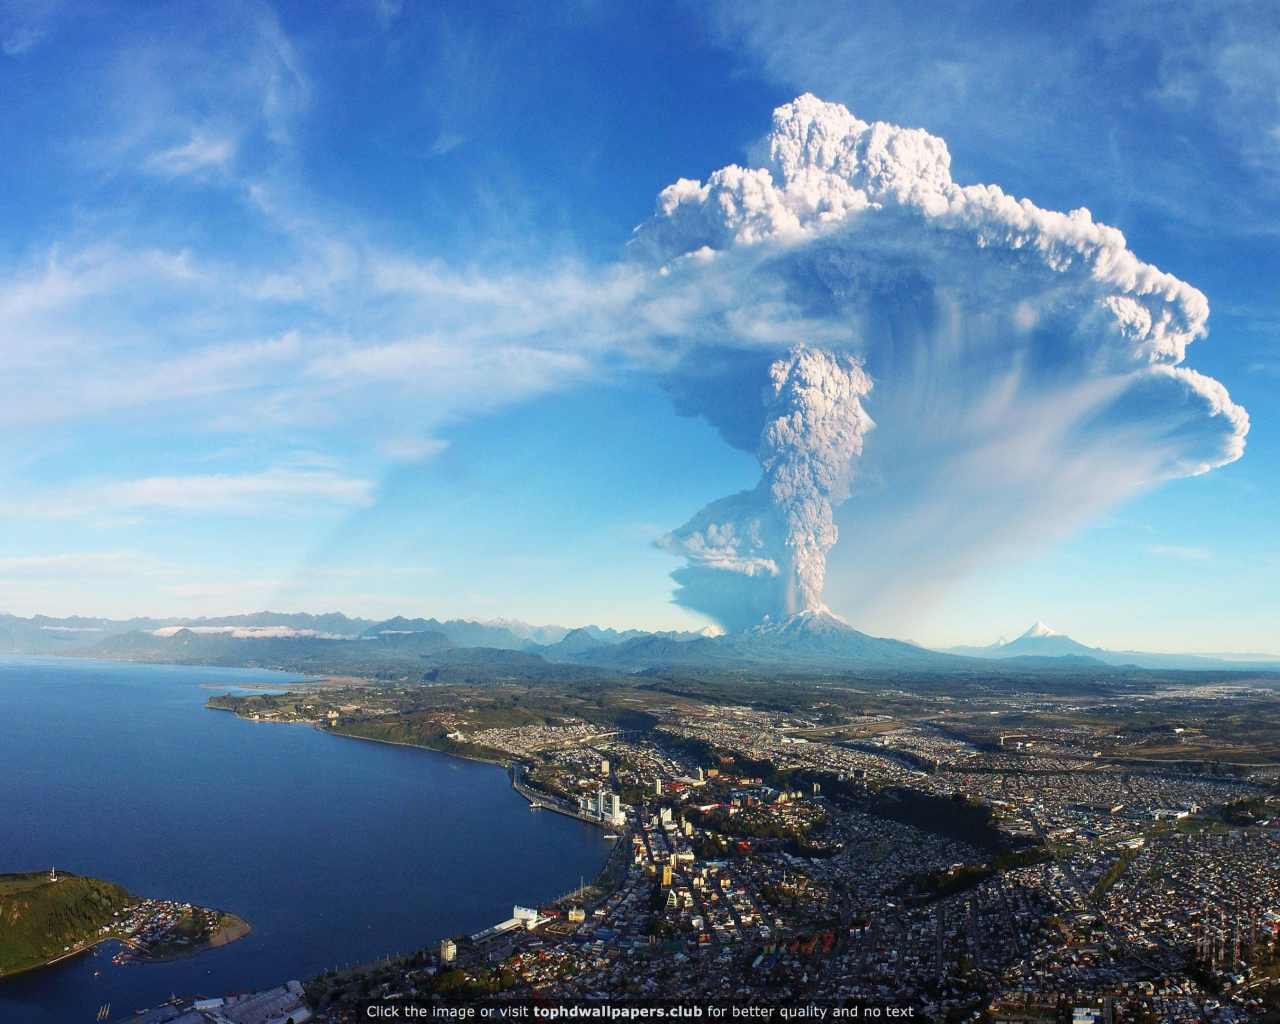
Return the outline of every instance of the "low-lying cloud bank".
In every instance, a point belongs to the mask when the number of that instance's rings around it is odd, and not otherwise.
[[[772,131],[750,152],[750,167],[726,166],[703,183],[683,179],[661,192],[654,217],[637,229],[630,251],[652,276],[641,300],[667,367],[664,382],[679,413],[705,417],[733,447],[754,453],[763,467],[759,486],[712,503],[660,542],[689,562],[676,572],[678,602],[732,629],[828,604],[860,621],[888,602],[915,598],[954,579],[994,553],[1058,536],[1121,499],[1169,479],[1202,473],[1241,457],[1249,419],[1221,384],[1182,365],[1188,344],[1206,333],[1208,302],[1196,288],[1137,259],[1118,230],[1093,221],[1088,211],[1048,212],[990,186],[954,184],[945,142],[920,130],[860,121],[843,107],[805,95],[775,111]]]

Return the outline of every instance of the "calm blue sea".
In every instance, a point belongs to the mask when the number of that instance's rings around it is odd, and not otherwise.
[[[90,1024],[108,1002],[112,1021],[177,993],[213,995],[271,986],[333,966],[420,947],[459,932],[473,932],[509,917],[514,903],[536,905],[596,875],[611,848],[598,829],[548,811],[531,812],[501,768],[420,750],[327,735],[310,727],[251,723],[202,706],[209,696],[247,683],[280,680],[281,675],[262,672],[0,656],[0,872],[59,869],[115,881],[138,895],[179,900],[237,912],[255,927],[251,936],[191,960],[157,965],[113,965],[108,949],[0,983],[0,1020],[6,1024]]]

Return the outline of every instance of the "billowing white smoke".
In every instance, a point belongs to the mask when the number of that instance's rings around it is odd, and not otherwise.
[[[861,453],[864,433],[874,425],[858,401],[872,386],[860,364],[846,353],[831,353],[798,345],[783,359],[772,362],[761,401],[766,417],[756,453],[765,473],[757,490],[714,504],[687,525],[663,538],[662,545],[685,554],[692,565],[705,569],[735,571],[749,577],[770,576],[782,607],[787,613],[820,609],[827,553],[838,539],[832,509],[846,499],[852,460]]]
[[[853,458],[861,453],[864,433],[873,425],[858,400],[871,389],[871,383],[860,365],[847,355],[798,348],[786,359],[775,362],[770,369],[770,386],[765,396],[771,417],[764,430],[758,454],[768,480],[770,498],[783,514],[786,533],[785,543],[793,563],[787,579],[794,579],[797,592],[788,605],[797,610],[820,609],[827,554],[839,536],[833,521],[833,508],[848,497],[848,476]]]
[[[660,194],[655,216],[636,230],[632,256],[657,270],[642,301],[666,348],[665,384],[679,413],[706,417],[730,444],[756,454],[765,470],[758,488],[714,502],[662,542],[690,563],[676,572],[677,600],[733,629],[812,607],[826,601],[865,625],[901,624],[893,610],[955,579],[992,555],[1056,537],[1114,502],[1163,480],[1203,472],[1241,456],[1249,420],[1219,383],[1182,366],[1187,344],[1205,333],[1209,305],[1199,290],[1135,258],[1119,231],[1094,222],[1086,209],[1061,215],[1012,198],[996,187],[953,184],[944,142],[924,132],[859,121],[844,108],[806,95],[775,111],[773,130],[752,153],[753,168],[722,168],[704,184],[683,179]]]

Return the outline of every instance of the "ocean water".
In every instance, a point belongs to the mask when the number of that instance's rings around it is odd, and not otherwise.
[[[252,723],[202,706],[210,695],[281,678],[277,673],[0,656],[0,872],[58,869],[115,881],[139,896],[172,899],[235,912],[255,927],[249,937],[189,960],[155,965],[114,965],[107,946],[41,970],[0,981],[0,1023],[12,1024],[90,1024],[107,1003],[111,1021],[177,994],[223,995],[228,991],[269,987],[334,966],[421,947],[461,932],[475,932],[510,916],[513,904],[532,905],[559,896],[600,871],[611,847],[598,828],[543,810],[532,814],[501,768],[421,750],[328,735],[308,726]]]

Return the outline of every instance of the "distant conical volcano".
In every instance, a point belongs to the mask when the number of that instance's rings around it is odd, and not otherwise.
[[[1123,667],[1187,670],[1232,669],[1242,670],[1250,666],[1274,671],[1280,660],[1268,655],[1235,656],[1233,661],[1224,660],[1222,656],[1148,653],[1137,651],[1116,651],[1084,645],[1053,629],[1042,621],[1037,621],[1032,627],[1011,642],[1003,638],[985,647],[958,646],[945,649],[946,653],[970,657],[1001,660],[1023,658],[1044,662],[1054,658],[1063,666],[1092,663]]]
[[[1099,655],[1105,653],[1077,642],[1050,627],[1044,621],[1037,621],[1033,626],[1010,642],[1003,635],[994,643],[985,647],[957,647],[948,649],[948,653],[974,657],[1002,659],[1020,657],[1043,658],[1088,658],[1100,660]]]

